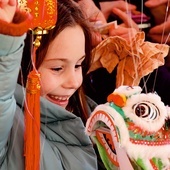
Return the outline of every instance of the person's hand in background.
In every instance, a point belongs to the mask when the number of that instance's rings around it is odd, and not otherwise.
[[[103,23],[101,24],[105,24],[107,22],[102,12],[95,4],[92,0],[80,0],[82,1],[78,1],[78,3],[81,9],[85,15],[87,19],[91,22],[100,21]]]
[[[124,4],[124,8],[122,7],[121,9],[117,8],[112,8],[112,13],[113,13],[122,20],[122,23],[115,28],[113,25],[113,27],[111,26],[107,28],[107,24],[108,24],[103,14],[100,9],[96,6],[92,0],[80,0],[82,1],[78,1],[78,3],[80,7],[83,11],[86,17],[89,21],[93,29],[92,30],[92,43],[94,47],[99,44],[102,40],[103,37],[114,36],[120,36],[128,41],[129,41],[133,38],[137,31],[139,31],[138,25],[133,21],[125,9],[125,6],[130,4],[128,4],[123,1],[116,1],[123,4]],[[107,35],[102,35],[96,28],[101,26],[102,27],[104,26],[105,28],[105,24],[108,31]],[[136,7],[132,5],[130,8],[132,11],[132,8],[135,12]]]
[[[110,15],[114,13],[113,11],[115,7],[116,8],[117,8],[123,11],[128,13],[131,12],[136,11],[136,6],[128,3],[123,0],[119,0],[115,1],[108,1],[100,2],[100,4],[101,10],[104,15],[106,19],[107,20],[109,16]]]
[[[97,45],[102,41],[102,37],[100,33],[94,29],[93,28],[95,28],[97,23],[100,23],[100,25],[106,24],[107,22],[102,12],[101,11],[95,4],[92,0],[80,0],[82,1],[78,1],[78,4],[81,9],[83,12],[85,16],[89,21],[90,24],[92,28],[92,45],[95,47]]]
[[[115,29],[112,29],[112,27],[109,31],[109,36],[119,36],[127,40],[128,42],[136,35],[137,31],[139,31],[138,25],[131,19],[127,13],[120,10],[121,9],[114,8],[113,10],[114,14],[115,14],[122,20],[122,24],[118,25],[119,26]]]
[[[147,0],[145,3],[146,6],[149,7],[154,7],[164,4],[168,2],[168,0]]]
[[[102,41],[102,38],[107,38],[109,36],[119,36],[127,40],[127,42],[130,42],[131,40],[136,34],[139,30],[138,26],[131,18],[127,13],[120,10],[121,9],[114,8],[113,10],[114,14],[118,16],[122,21],[122,23],[118,25],[115,26],[114,22],[112,27],[112,25],[110,25],[108,26],[109,23],[100,26],[102,26],[102,27],[106,25],[106,28],[108,28],[108,33],[103,35],[102,33],[100,34],[96,31],[94,31],[93,36],[93,41],[94,47]],[[103,32],[105,32],[104,30]]]
[[[170,3],[168,3],[168,0],[156,0],[158,1],[153,0],[149,0],[145,2],[145,6],[149,8],[154,18],[155,24],[155,26],[150,29],[147,36],[154,42],[161,43],[163,43],[170,44],[169,34],[170,30],[170,22],[169,7]]]

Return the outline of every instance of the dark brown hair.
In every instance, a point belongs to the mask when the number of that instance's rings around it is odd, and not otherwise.
[[[83,77],[85,76],[87,71],[89,68],[91,60],[90,59],[90,52],[92,47],[91,42],[91,35],[90,28],[87,23],[81,11],[77,5],[71,0],[58,0],[58,17],[56,25],[55,25],[54,29],[50,30],[49,33],[42,36],[41,44],[39,48],[37,49],[36,54],[36,68],[38,69],[39,67],[42,63],[47,52],[49,45],[59,33],[67,27],[73,27],[77,25],[79,25],[82,29],[84,33],[85,37],[85,50],[86,56],[83,65]],[[88,117],[87,109],[87,106],[85,98],[82,87],[80,87],[74,95],[70,98],[68,107],[66,109],[70,111],[73,111],[76,115],[78,112],[77,116],[81,117],[84,123],[85,123]],[[30,56],[31,56],[32,36],[33,35],[28,34],[26,39],[25,41],[25,45],[21,66],[21,70],[20,75],[18,81],[19,84],[26,85],[27,76],[28,74],[32,69],[32,62]],[[73,41],[75,40],[70,40],[68,36],[68,41]]]

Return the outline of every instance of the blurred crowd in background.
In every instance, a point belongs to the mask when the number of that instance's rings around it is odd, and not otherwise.
[[[170,29],[169,0],[104,0],[82,0],[77,2],[84,12],[91,23],[97,23],[95,26],[106,24],[116,20],[118,25],[117,29],[109,27],[109,31],[108,36],[120,36],[124,38],[129,41],[133,38],[137,31],[145,31],[145,40],[155,43],[168,44],[169,46],[170,42],[169,35]],[[105,68],[100,68],[95,71],[89,74],[86,81],[87,87],[87,94],[94,100],[98,103],[105,103],[107,100],[107,96],[115,89],[116,69],[112,73],[108,73]],[[156,92],[161,96],[162,100],[166,105],[170,105],[170,93],[168,89],[170,84],[170,74],[169,69],[170,63],[170,59],[169,54],[165,59],[165,64],[157,69],[151,74],[145,77],[141,81],[140,86],[143,88],[145,84],[147,88],[147,91],[145,87],[144,92]],[[100,41],[101,43],[102,39],[100,34],[95,34],[93,43],[95,47]]]

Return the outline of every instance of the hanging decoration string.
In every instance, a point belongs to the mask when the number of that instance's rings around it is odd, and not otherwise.
[[[33,69],[29,74],[27,78],[26,90],[25,109],[24,113],[25,115],[25,125],[24,146],[25,166],[25,170],[39,170],[40,168],[40,87],[40,75],[36,69],[35,67],[36,59],[36,51],[41,44],[41,39],[44,34],[48,34],[48,31],[54,28],[55,25],[57,20],[57,0],[19,0],[18,3],[20,9],[31,14],[32,16],[32,24],[30,29],[34,39],[32,46],[32,59]]]

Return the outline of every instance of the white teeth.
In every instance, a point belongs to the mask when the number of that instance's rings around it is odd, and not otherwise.
[[[53,95],[51,95],[49,96],[58,100],[68,100],[70,98],[68,97],[60,97]]]

